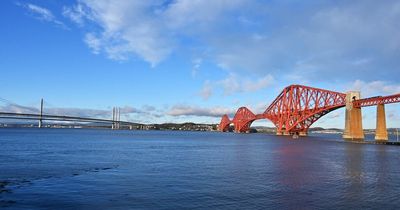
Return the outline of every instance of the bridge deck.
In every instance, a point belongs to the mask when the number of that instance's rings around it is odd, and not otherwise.
[[[130,125],[136,124],[135,123],[124,121],[116,121],[105,119],[91,118],[83,117],[69,116],[49,115],[32,114],[20,113],[0,112],[0,118],[6,119],[10,119],[31,120],[40,120],[40,119],[48,121],[70,121],[83,122],[104,123],[118,123]]]
[[[353,106],[358,108],[363,107],[372,106],[382,104],[399,103],[400,101],[400,94],[394,94],[396,95],[382,96],[384,97],[380,96],[362,99],[353,101]]]

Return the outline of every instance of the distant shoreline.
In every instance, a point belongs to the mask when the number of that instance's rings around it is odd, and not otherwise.
[[[120,130],[171,130],[194,131],[217,131],[218,124],[199,124],[193,123],[187,122],[189,123],[173,123],[151,124],[142,124],[138,123],[130,125],[121,125]],[[42,128],[52,128],[75,129],[111,129],[111,125],[95,123],[91,123],[85,124],[81,123],[71,124],[62,124],[50,123],[48,124],[44,124]],[[5,123],[1,123],[0,128],[36,128],[39,126],[36,124],[21,124],[11,123],[7,124]]]

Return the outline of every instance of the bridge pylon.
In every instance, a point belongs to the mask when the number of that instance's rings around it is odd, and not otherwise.
[[[43,103],[44,105],[43,101],[43,97],[41,100],[40,112],[40,116],[39,121],[38,128],[42,128],[43,124],[43,118],[42,120],[43,116]]]
[[[343,134],[343,138],[347,140],[353,140],[360,141],[364,140],[364,135],[362,123],[362,116],[361,107],[354,107],[353,105],[353,101],[355,100],[359,100],[360,98],[360,92],[358,91],[350,91],[346,93],[346,103],[345,124],[345,129]]]
[[[388,141],[388,134],[386,126],[385,105],[384,107],[384,104],[378,104],[377,107],[376,127],[375,136],[375,140],[378,141]]]

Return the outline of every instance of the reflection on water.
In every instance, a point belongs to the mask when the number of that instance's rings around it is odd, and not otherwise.
[[[346,144],[345,147],[345,163],[344,161],[345,166],[346,174],[345,180],[350,182],[348,183],[344,183],[346,187],[344,198],[350,202],[354,197],[362,194],[364,189],[364,183],[367,177],[366,171],[362,170],[363,165],[364,161],[364,154],[363,156],[364,150],[359,148],[359,146],[354,144]]]
[[[400,204],[398,200],[400,168],[398,164],[400,156],[399,147],[393,146],[343,143],[339,136],[313,136],[296,140],[263,134],[247,134],[239,135],[230,133],[133,131],[32,129],[0,129],[0,207],[12,209],[129,209],[222,209],[323,209],[327,208],[344,209],[399,209]]]

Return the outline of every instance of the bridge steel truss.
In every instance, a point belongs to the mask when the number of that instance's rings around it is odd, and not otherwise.
[[[345,106],[346,102],[346,94],[322,89],[298,85],[292,85],[285,88],[265,111],[264,114],[264,118],[271,120],[277,128],[277,134],[286,134],[290,133],[303,132],[307,133],[309,127],[321,117],[332,111]]]
[[[260,119],[267,119],[273,122],[277,129],[277,134],[307,133],[310,126],[321,117],[332,111],[345,106],[346,104],[346,94],[322,89],[299,85],[292,85],[285,88],[264,112],[263,114],[253,114],[248,108],[244,107],[239,108],[234,117],[233,120],[229,120],[228,116],[224,115],[219,126],[219,131],[227,131],[232,122],[234,125],[235,132],[248,132],[253,121]]]
[[[353,101],[353,107],[360,108],[360,107],[373,106],[381,104],[399,103],[400,101],[400,94],[396,94],[394,95],[387,96],[381,97],[383,96],[374,97],[363,99]]]
[[[228,116],[228,114],[227,116],[226,114],[222,116],[221,121],[218,127],[218,130],[224,132],[228,131],[229,129],[230,124],[232,123]]]

